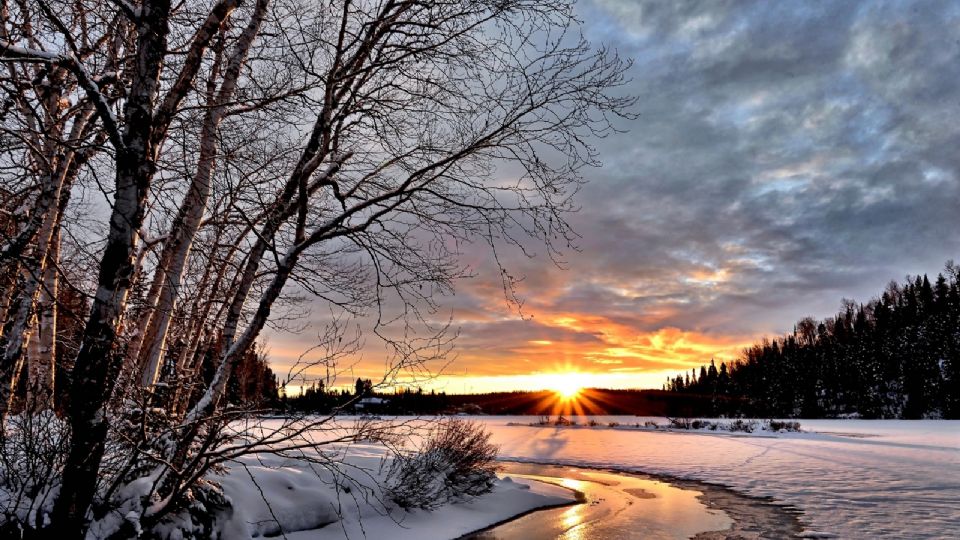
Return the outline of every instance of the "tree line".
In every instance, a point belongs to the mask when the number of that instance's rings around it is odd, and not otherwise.
[[[398,388],[391,392],[377,392],[371,379],[358,378],[352,392],[344,388],[329,388],[323,380],[315,381],[309,386],[305,386],[299,394],[293,396],[281,395],[278,409],[286,413],[329,414],[340,412],[369,412],[375,414],[403,415],[408,414],[437,414],[455,412],[451,407],[452,403],[445,392],[425,391],[421,388]],[[356,409],[356,405],[364,405],[361,400],[367,397],[375,397],[383,400],[373,405]]]
[[[816,418],[826,417],[901,418],[960,418],[960,268],[950,260],[944,270],[931,281],[927,275],[908,277],[902,283],[891,282],[880,296],[866,303],[844,300],[841,310],[834,316],[819,321],[809,317],[800,319],[791,333],[772,339],[765,339],[745,350],[737,361],[717,367],[715,362],[669,379],[663,389],[676,393],[713,396],[713,414]]]

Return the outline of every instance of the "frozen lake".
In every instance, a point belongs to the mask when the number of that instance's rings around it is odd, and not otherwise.
[[[503,459],[638,471],[723,484],[749,495],[772,497],[775,501],[800,508],[806,537],[880,538],[960,538],[960,421],[920,421],[800,420],[805,433],[773,434],[766,433],[738,434],[711,432],[656,432],[609,428],[608,421],[631,426],[649,419],[633,417],[591,417],[602,426],[561,428],[506,424],[535,422],[537,417],[474,417],[490,429]]]
[[[738,523],[757,519],[757,509],[765,501],[745,500],[740,494],[773,502],[789,514],[799,512],[801,535],[807,538],[960,538],[960,421],[911,421],[801,420],[802,433],[637,430],[648,420],[665,425],[667,420],[627,416],[576,418],[577,427],[531,426],[539,418],[478,416],[467,419],[482,423],[492,434],[506,468],[501,476],[514,476],[517,482],[499,481],[494,491],[469,502],[448,505],[433,511],[388,509],[381,505],[385,448],[374,441],[328,447],[323,452],[358,472],[352,492],[331,487],[344,485],[344,478],[334,478],[295,453],[287,456],[254,455],[239,459],[219,481],[235,505],[226,522],[225,538],[256,538],[283,531],[290,539],[316,540],[359,537],[422,540],[455,538],[536,508],[574,503],[572,492],[561,487],[566,482],[599,503],[538,511],[481,538],[517,537],[509,531],[538,531],[536,538],[571,538],[562,530],[601,534],[637,530],[639,539],[685,537],[688,526],[702,531],[722,529],[727,517]],[[311,438],[323,439],[355,424],[355,417],[339,417],[333,424],[333,432],[309,432]],[[385,418],[385,422],[430,426],[435,418]],[[276,429],[281,423],[275,418],[261,425]],[[795,523],[788,529],[757,527],[752,530],[795,530]],[[708,513],[700,503],[727,514]],[[611,472],[643,473],[640,478]],[[737,493],[706,484],[726,485]],[[677,513],[661,512],[664,503]],[[771,538],[791,537],[793,533],[775,534]],[[686,524],[678,528],[670,526],[678,520]],[[725,494],[727,506],[716,503]],[[537,475],[551,483],[534,482]]]

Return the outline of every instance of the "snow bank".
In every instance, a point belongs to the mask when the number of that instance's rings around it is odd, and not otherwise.
[[[393,511],[389,516],[379,516],[365,515],[362,522],[353,515],[336,525],[312,531],[307,531],[286,535],[291,540],[320,540],[350,538],[383,539],[396,540],[449,540],[539,508],[569,504],[575,501],[572,491],[559,487],[526,479],[513,480],[508,477],[499,481],[493,492],[468,502],[448,505],[432,511],[417,510],[412,512]]]
[[[380,490],[386,472],[384,448],[374,444],[342,447],[337,455],[304,454],[302,459],[262,455],[248,456],[230,465],[225,475],[217,479],[233,506],[218,517],[222,537],[239,540],[284,535],[289,539],[310,540],[347,538],[432,539],[454,538],[537,508],[567,504],[575,499],[567,489],[528,480],[499,479],[492,492],[465,502],[445,505],[433,511],[416,510],[408,512],[389,503]],[[343,471],[323,465],[327,459],[342,462]]]

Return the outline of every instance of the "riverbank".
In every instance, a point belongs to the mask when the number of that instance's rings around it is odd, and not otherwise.
[[[797,513],[765,499],[746,496],[724,487],[666,477],[609,470],[525,462],[504,462],[502,475],[558,485],[576,491],[580,504],[568,507],[539,510],[463,537],[472,540],[504,540],[514,538],[530,540],[551,540],[643,538],[653,540],[677,540],[691,538],[702,540],[780,538],[796,537],[802,529]]]
[[[233,462],[218,480],[231,504],[219,517],[221,537],[240,540],[282,536],[288,540],[334,540],[356,538],[389,538],[393,540],[448,540],[540,508],[569,505],[577,500],[569,490],[547,483],[500,477],[491,492],[464,501],[448,503],[431,510],[398,508],[383,492],[386,453],[377,445],[349,445],[336,470],[316,464],[322,456],[293,459],[269,455],[248,456]]]

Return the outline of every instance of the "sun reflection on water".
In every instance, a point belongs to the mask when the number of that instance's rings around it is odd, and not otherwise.
[[[557,485],[580,493],[580,504],[538,512],[495,528],[488,535],[477,538],[504,540],[516,539],[531,540],[618,540],[637,536],[637,531],[643,531],[642,538],[649,540],[682,540],[704,531],[725,531],[733,523],[725,513],[707,508],[697,497],[701,492],[676,487],[655,479],[573,467],[525,464],[511,464],[515,476]]]
[[[565,531],[561,538],[568,540],[585,540],[583,533],[583,525],[585,521],[584,504],[578,504],[570,507],[565,511],[560,518],[560,522]],[[586,482],[570,478],[564,478],[558,483],[562,486],[576,491],[581,493],[584,492]]]
[[[583,533],[584,516],[583,511],[584,505],[579,504],[570,507],[564,512],[561,518],[562,525],[565,530],[564,534],[560,537],[567,540],[585,540]]]

